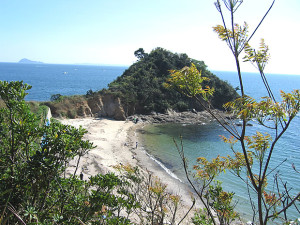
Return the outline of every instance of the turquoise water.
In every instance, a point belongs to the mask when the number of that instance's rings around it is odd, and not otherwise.
[[[26,100],[46,101],[50,100],[51,95],[55,94],[68,95],[80,95],[85,94],[89,90],[97,91],[107,87],[107,85],[123,73],[127,67],[109,66],[94,66],[78,65],[44,64],[32,64],[10,63],[0,63],[0,80],[14,81],[18,80],[22,80],[26,83],[31,84],[33,89],[29,90],[29,95],[26,96]]]
[[[229,145],[222,142],[219,135],[229,135],[221,126],[215,122],[204,125],[187,125],[177,124],[155,125],[145,127],[145,131],[140,136],[147,151],[157,159],[162,162],[165,166],[181,180],[186,181],[183,172],[181,161],[172,138],[179,140],[178,136],[182,135],[184,150],[191,169],[194,164],[197,157],[205,157],[210,159],[219,155],[226,155],[232,153]],[[292,162],[300,170],[300,116],[298,115],[293,122],[283,138],[278,142],[277,147],[273,155],[272,162],[269,168],[276,168],[272,175],[279,171],[283,180],[288,183],[289,187],[293,188],[292,193],[298,193],[300,190],[300,176],[292,169]],[[235,192],[235,198],[238,202],[237,209],[245,220],[251,220],[251,209],[249,203],[249,198],[245,186],[240,179],[229,172],[218,177],[223,183],[225,190]],[[270,86],[277,92],[276,96],[279,97],[279,90],[289,91],[300,87],[300,76],[282,75],[270,75],[269,80]],[[260,83],[258,74],[245,74],[246,88],[247,94],[251,95],[258,99],[260,96],[265,95],[263,87]],[[220,77],[226,80],[235,87],[239,85],[234,81],[235,73],[227,72],[219,72]],[[263,132],[267,131],[252,121],[253,127],[247,127],[249,135],[257,130]],[[293,218],[299,217],[298,213],[295,209],[291,209],[290,214]],[[275,167],[284,160],[287,160],[278,168]],[[269,181],[270,186],[273,184]]]

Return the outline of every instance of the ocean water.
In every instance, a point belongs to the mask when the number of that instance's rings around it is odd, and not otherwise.
[[[196,125],[174,124],[156,125],[146,126],[140,137],[141,138],[145,149],[166,167],[168,171],[184,182],[186,181],[181,161],[173,140],[174,138],[179,143],[179,136],[182,135],[185,154],[191,169],[196,163],[196,157],[205,157],[209,159],[221,155],[233,154],[229,145],[222,142],[220,135],[230,136],[220,125],[214,122],[203,125]],[[291,192],[295,194],[300,191],[300,175],[295,172],[292,167],[293,163],[300,171],[300,114],[293,121],[288,130],[278,143],[273,155],[272,162],[269,168],[275,169],[271,176],[278,172],[283,180],[292,188]],[[252,211],[250,207],[248,194],[244,184],[241,180],[229,172],[222,174],[217,178],[222,181],[225,190],[235,192],[235,200],[239,202],[236,209],[245,220],[251,220]],[[292,75],[273,75],[271,74],[267,76],[269,80],[269,84],[273,90],[277,100],[280,100],[279,90],[288,91],[300,88],[300,76]],[[246,73],[244,76],[245,88],[247,94],[257,99],[261,96],[266,96],[266,92],[258,74]],[[238,87],[237,75],[233,72],[226,72],[214,71],[220,78],[230,83],[234,87]],[[252,120],[252,127],[247,127],[248,134],[253,134],[258,130],[264,133],[267,129],[263,129]],[[298,218],[300,216],[296,210],[292,208],[289,215],[293,218]],[[273,183],[269,179],[269,188]],[[284,161],[281,167],[276,167]]]
[[[85,94],[89,90],[97,91],[107,87],[107,85],[123,73],[127,67],[109,66],[98,66],[76,65],[48,64],[32,64],[10,63],[0,63],[0,80],[14,81],[18,80],[22,80],[26,83],[31,85],[32,89],[28,91],[29,95],[26,96],[26,100],[43,101],[49,101],[52,94],[71,95],[80,95]]]

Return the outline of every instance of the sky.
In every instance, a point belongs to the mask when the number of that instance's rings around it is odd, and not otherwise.
[[[157,47],[161,47],[175,53],[185,53],[192,58],[204,61],[210,70],[235,71],[235,64],[231,53],[225,42],[221,41],[211,27],[222,23],[221,18],[214,4],[215,0],[76,0],[0,0],[0,62],[17,62],[22,58],[56,64],[71,64],[84,63],[108,65],[130,65],[136,61],[134,51],[142,47],[147,53]],[[300,45],[299,41],[300,27],[300,0],[276,0],[272,9],[250,43],[252,47],[258,48],[260,38],[264,38],[270,49],[271,59],[266,68],[266,73],[293,74],[300,74],[299,59]],[[245,0],[235,14],[237,23],[242,24],[246,21],[249,25],[251,33],[274,0]],[[255,68],[250,63],[242,63],[242,71],[254,72]]]

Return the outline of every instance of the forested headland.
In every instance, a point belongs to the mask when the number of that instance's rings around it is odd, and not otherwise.
[[[204,62],[189,58],[187,54],[174,53],[162,48],[157,48],[148,53],[141,48],[134,52],[137,59],[122,75],[108,85],[108,89],[103,89],[97,92],[91,90],[87,91],[86,96],[68,96],[54,95],[51,102],[45,104],[50,107],[54,116],[59,117],[68,117],[73,118],[77,117],[94,116],[98,117],[105,116],[120,120],[124,120],[127,117],[136,114],[164,113],[168,110],[173,110],[178,112],[189,111],[193,109],[200,111],[204,109],[197,102],[173,89],[169,89],[165,87],[165,83],[170,76],[170,70],[179,70],[194,64],[201,73],[203,77],[207,77],[208,81],[203,81],[203,87],[208,86],[214,88],[214,94],[209,100],[212,106],[217,109],[222,109],[224,104],[238,97],[236,90],[228,83],[219,79],[218,77],[208,70]]]
[[[181,95],[178,91],[166,88],[164,84],[170,76],[170,70],[178,70],[191,65],[192,63],[202,72],[202,76],[209,78],[209,81],[204,82],[203,86],[207,85],[214,88],[215,92],[213,97],[210,101],[215,108],[222,109],[222,105],[227,102],[232,100],[238,96],[234,88],[229,84],[219,79],[218,77],[208,70],[204,62],[189,58],[187,54],[173,53],[162,48],[157,48],[151,51],[149,54],[144,52],[145,51],[141,48],[134,53],[138,60],[137,62],[132,65],[119,77],[113,82],[109,84],[108,92],[112,93],[120,97],[124,107],[129,114],[137,113],[146,114],[153,111],[163,113],[168,109],[172,109],[178,111],[185,111],[195,108],[201,111],[201,107],[188,97]]]

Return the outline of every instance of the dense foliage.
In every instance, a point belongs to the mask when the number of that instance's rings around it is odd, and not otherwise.
[[[0,111],[0,225],[17,224],[108,224],[165,224],[167,220],[169,224],[175,224],[179,219],[177,213],[180,208],[181,202],[179,196],[168,194],[165,186],[154,176],[140,172],[138,168],[127,165],[116,167],[118,173],[97,174],[84,180],[76,175],[81,157],[93,147],[91,142],[83,140],[83,135],[87,132],[83,129],[61,124],[52,120],[50,124],[44,118],[43,113],[32,113],[28,103],[23,100],[30,86],[19,81],[13,82],[0,81],[0,98],[1,102]],[[74,174],[66,174],[65,170],[70,160],[75,158],[78,163]]]
[[[224,103],[232,100],[237,97],[237,94],[233,88],[227,83],[222,81],[212,73],[206,69],[206,66],[203,61],[198,61],[190,58],[185,54],[179,54],[171,52],[161,48],[156,48],[148,54],[141,48],[134,53],[139,60],[131,66],[119,77],[109,85],[109,91],[110,91],[120,96],[128,114],[137,113],[148,113],[152,111],[159,112],[164,112],[168,109],[183,111],[194,108],[198,109],[202,109],[196,102],[190,99],[174,90],[167,89],[164,85],[164,82],[169,78],[170,70],[176,70],[181,69],[186,66],[190,66],[192,62],[197,68],[197,69],[202,71],[203,76],[210,79],[203,84],[214,88],[215,92],[214,97],[210,100],[213,106],[220,109]]]

